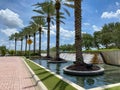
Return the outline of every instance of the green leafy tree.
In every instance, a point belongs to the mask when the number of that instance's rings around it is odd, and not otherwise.
[[[96,48],[97,46],[97,49],[100,49],[100,45],[102,40],[101,39],[101,31],[97,31],[95,32],[94,33],[94,43]]]
[[[110,25],[105,24],[102,28],[101,34],[102,32],[101,36],[102,40],[102,45],[104,45],[107,49],[110,43],[111,45],[112,39],[112,33],[113,29],[112,31],[111,27],[108,26]]]
[[[120,49],[120,38],[119,40],[120,36],[120,23],[119,22],[115,22],[117,23],[114,23],[114,31],[113,40],[116,46],[116,47]]]
[[[6,46],[0,46],[1,55],[4,56],[5,56],[5,55],[7,51]]]
[[[83,45],[86,49],[86,50],[90,50],[90,47],[93,47],[94,43],[94,41],[92,40],[94,40],[92,35],[85,33],[87,34],[83,34],[83,38],[82,36],[83,42],[82,41]]]

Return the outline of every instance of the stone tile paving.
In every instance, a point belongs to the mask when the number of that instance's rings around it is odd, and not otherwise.
[[[33,80],[33,79],[29,72],[28,71],[28,70],[24,63],[21,59],[23,58],[20,57],[0,57],[0,90],[38,90],[38,88]]]

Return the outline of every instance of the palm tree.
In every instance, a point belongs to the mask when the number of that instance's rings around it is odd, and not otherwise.
[[[82,9],[81,11],[81,6],[82,0],[66,0],[69,2],[74,2],[74,5],[70,4],[65,4],[66,6],[74,8],[74,13],[75,19],[74,23],[75,21],[75,41],[76,55],[76,63],[80,63],[78,62],[83,63],[84,63],[82,53],[82,40],[81,27],[81,18],[82,20],[81,16],[82,18],[81,13]]]
[[[60,60],[59,55],[59,51],[60,51],[59,47],[59,43],[60,33],[60,17],[62,16],[60,16],[61,2],[63,0],[56,0],[55,4],[56,14],[56,59],[54,59],[59,61]],[[64,8],[64,10],[70,17],[70,14],[67,9]],[[66,5],[66,4],[65,3],[65,5]]]
[[[14,35],[13,33],[10,37],[9,35],[9,40],[14,40]]]
[[[40,8],[39,10],[32,10],[42,15],[45,15],[42,17],[44,17],[48,20],[46,20],[48,24],[47,38],[47,58],[51,57],[50,56],[50,22],[53,22],[51,20],[55,14],[55,9],[52,1],[46,1],[42,3],[38,3],[33,6],[36,6],[37,8],[41,7]]]
[[[56,60],[59,60],[59,42],[60,32],[59,34],[60,30],[60,15],[59,11],[61,7],[60,1],[58,0],[56,0],[55,6],[56,10]]]
[[[35,23],[33,22],[35,21],[31,21],[30,23],[30,27],[32,27],[32,31],[30,32],[33,32],[34,42],[33,48],[33,52],[35,55],[36,47],[36,37],[37,27]]]
[[[24,28],[23,31],[25,35],[26,41],[26,47],[27,45],[27,40],[29,39],[30,41],[30,38],[33,34],[33,28],[30,26],[28,26]],[[30,48],[31,45],[29,43],[29,53],[30,55],[30,50],[31,46]],[[28,48],[25,48],[25,52],[27,49]]]
[[[27,50],[27,45],[28,33],[28,28],[26,27],[25,26],[22,30],[23,35],[25,38],[25,55]]]
[[[74,4],[75,10],[74,9],[75,19],[75,40],[76,54],[76,62],[79,63],[79,62],[84,63],[82,53],[82,42],[81,29],[81,6],[82,0],[74,0]]]
[[[39,34],[39,55],[41,58],[41,34],[43,31],[42,32],[42,27],[46,26],[45,25],[45,19],[43,17],[39,16],[33,16],[32,18],[34,22],[33,22],[37,29]]]
[[[19,38],[19,34],[18,33],[14,33],[16,34],[11,34],[13,35],[9,36],[9,40],[15,40],[15,55],[16,55],[17,43],[17,39]]]
[[[21,54],[22,56],[23,44],[23,32],[19,32],[19,38],[21,42]]]

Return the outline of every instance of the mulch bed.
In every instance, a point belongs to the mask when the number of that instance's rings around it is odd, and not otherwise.
[[[67,68],[67,69],[79,71],[95,71],[100,69],[100,67],[95,65],[82,63],[78,63],[80,64],[74,64],[68,67]]]

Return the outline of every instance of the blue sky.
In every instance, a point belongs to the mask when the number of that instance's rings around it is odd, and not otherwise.
[[[32,5],[38,2],[42,2],[46,0],[0,0],[0,39],[0,46],[2,45],[6,45],[8,49],[14,49],[14,41],[9,41],[8,38],[11,34],[22,30],[22,28],[28,25],[31,19],[31,17],[36,15],[38,14],[32,11],[34,8]],[[120,22],[120,0],[83,0],[82,5],[82,33],[87,33],[92,34],[96,31],[98,31],[102,29],[102,27],[105,23],[116,22]],[[63,44],[73,44],[74,42],[74,13],[73,9],[68,9],[72,15],[69,17],[66,15],[65,14],[66,20],[63,21],[67,24],[61,24],[61,31],[60,36],[61,34],[60,42],[61,46]],[[55,46],[55,35],[56,30],[55,29],[55,25],[51,25],[51,43],[50,45],[51,47]],[[45,32],[42,36],[42,49],[46,49],[46,42],[47,44],[46,37],[46,30]],[[20,49],[20,42],[18,42],[18,44],[17,48]],[[38,47],[38,40],[37,42],[37,49]],[[64,3],[65,0],[63,0]]]

